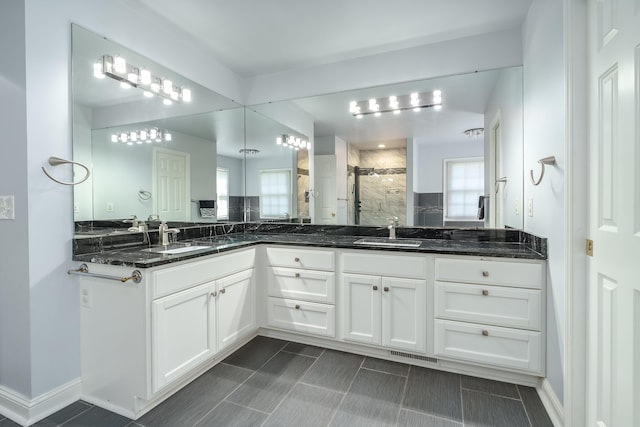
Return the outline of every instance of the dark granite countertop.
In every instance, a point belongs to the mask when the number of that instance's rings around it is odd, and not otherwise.
[[[446,234],[442,238],[411,236],[411,240],[420,242],[420,247],[396,247],[363,245],[354,243],[367,235],[350,235],[323,233],[286,233],[267,232],[261,233],[257,230],[238,232],[187,239],[171,244],[167,247],[139,243],[134,244],[126,243],[121,245],[111,244],[106,247],[99,245],[100,250],[81,253],[74,251],[74,261],[95,263],[140,268],[149,268],[224,252],[260,244],[282,244],[305,247],[356,249],[413,253],[429,253],[513,258],[546,260],[546,251],[534,251],[535,246],[525,242],[503,239],[470,239],[460,238],[452,239]],[[197,250],[172,254],[152,252],[154,250],[179,249],[188,246],[208,246]],[[403,237],[396,240],[403,243]]]

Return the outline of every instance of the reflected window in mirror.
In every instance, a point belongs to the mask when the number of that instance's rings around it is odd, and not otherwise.
[[[229,220],[229,170],[225,168],[217,168],[216,173],[216,180],[217,202],[217,209],[216,216],[218,220]]]
[[[291,202],[291,170],[276,170],[263,170],[260,174],[260,219],[283,219],[288,220],[291,216],[292,209]]]
[[[479,200],[483,200],[485,192],[484,185],[484,157],[478,157],[474,158],[466,158],[444,159],[444,225],[449,226],[453,225],[458,226],[470,226],[483,227],[483,221],[478,218]]]

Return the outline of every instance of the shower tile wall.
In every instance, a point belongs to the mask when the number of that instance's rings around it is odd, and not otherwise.
[[[443,193],[414,193],[414,225],[419,226],[426,226],[439,227],[443,226]]]
[[[310,218],[309,209],[309,192],[308,194],[309,186],[309,158],[307,150],[298,150],[297,167],[297,213],[293,217],[298,219],[303,218]]]

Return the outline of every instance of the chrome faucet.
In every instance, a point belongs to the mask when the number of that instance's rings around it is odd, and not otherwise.
[[[389,218],[390,223],[388,227],[387,227],[389,231],[389,239],[396,239],[396,228],[399,224],[399,220],[398,217],[391,217],[393,218]]]
[[[172,229],[168,228],[168,227],[165,221],[162,221],[159,227],[159,238],[161,239],[161,243],[164,247],[165,246],[169,245],[169,234],[178,234],[181,230],[173,228]]]

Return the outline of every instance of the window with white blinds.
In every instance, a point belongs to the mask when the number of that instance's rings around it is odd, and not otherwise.
[[[282,218],[291,214],[291,170],[277,170],[264,170],[260,172],[260,217],[266,219]]]
[[[217,168],[216,173],[216,180],[217,202],[216,218],[220,220],[224,220],[229,219],[229,170],[222,168]]]
[[[479,197],[484,195],[484,158],[480,157],[470,158],[444,159],[444,221],[477,221],[478,207]]]

